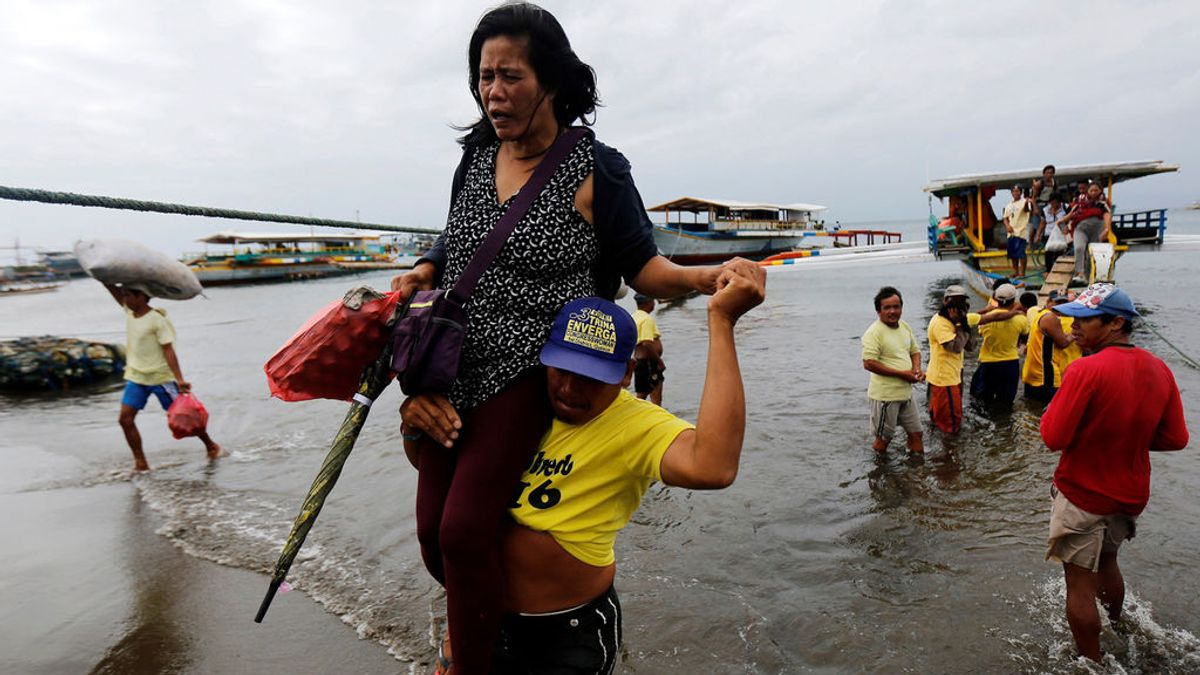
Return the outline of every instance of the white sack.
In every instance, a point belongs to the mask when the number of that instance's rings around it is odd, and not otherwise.
[[[175,300],[186,300],[202,294],[202,287],[195,275],[186,265],[164,254],[132,241],[113,239],[79,241],[75,246],[75,252],[81,266],[89,275],[106,284],[119,284],[141,290],[153,297]]]

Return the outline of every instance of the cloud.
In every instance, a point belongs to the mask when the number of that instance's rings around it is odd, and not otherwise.
[[[1192,43],[1200,7],[1188,2],[1077,5],[944,3],[636,2],[580,3],[546,2],[563,23],[578,53],[596,68],[605,105],[596,116],[599,136],[627,154],[646,202],[656,203],[684,195],[824,203],[842,221],[921,217],[927,169],[935,176],[995,169],[1152,157],[1196,167],[1200,154],[1195,125],[1200,113],[1200,53]],[[93,3],[9,1],[0,31],[0,87],[10,94],[0,99],[0,184],[347,219],[438,227],[444,217],[450,175],[459,156],[450,125],[472,122],[477,113],[466,89],[465,50],[471,28],[488,5],[473,3],[299,2]],[[0,201],[0,239],[57,247],[86,236],[129,236],[176,254],[204,234],[240,223]],[[1185,173],[1130,183],[1121,193],[1130,206],[1179,206],[1200,196]]]

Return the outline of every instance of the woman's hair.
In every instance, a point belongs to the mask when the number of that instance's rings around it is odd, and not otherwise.
[[[479,94],[479,67],[484,41],[499,36],[525,39],[527,56],[543,90],[554,94],[554,115],[560,125],[567,126],[578,120],[587,126],[593,123],[585,117],[594,113],[599,101],[595,81],[595,71],[575,54],[561,25],[550,12],[532,3],[514,2],[496,7],[482,16],[471,37],[468,50],[469,88],[480,112],[480,119],[471,125],[457,128],[467,133],[458,141],[468,147],[479,147],[493,142],[497,138]]]

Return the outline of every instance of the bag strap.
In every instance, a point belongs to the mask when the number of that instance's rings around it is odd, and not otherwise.
[[[587,131],[580,127],[568,128],[557,138],[525,184],[519,190],[515,199],[474,254],[464,271],[451,290],[456,302],[465,304],[479,279],[485,272],[551,177],[570,151]]]

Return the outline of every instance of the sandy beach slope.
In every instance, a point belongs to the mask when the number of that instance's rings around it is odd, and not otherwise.
[[[268,582],[266,576],[189,557],[155,532],[161,521],[141,500],[133,483],[118,482],[91,486],[0,494],[0,594],[0,673],[396,673],[410,670],[378,644],[358,639],[354,631],[297,591],[277,598],[264,625],[251,620]]]

